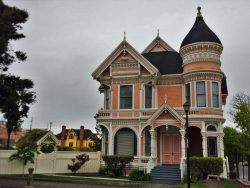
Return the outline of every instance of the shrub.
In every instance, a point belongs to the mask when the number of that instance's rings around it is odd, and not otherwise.
[[[80,154],[82,155],[78,155],[77,154],[76,159],[72,159],[73,164],[72,165],[68,165],[68,169],[72,171],[73,173],[77,173],[75,172],[80,169],[82,165],[86,163],[88,160],[89,162],[89,156],[85,154]],[[76,160],[77,158],[77,162]]]
[[[57,149],[57,151],[75,151],[75,149],[71,147],[62,146],[58,146]]]
[[[236,172],[232,171],[230,171],[229,174],[230,179],[236,179],[237,175]]]
[[[191,183],[195,183],[199,180],[198,179],[195,175],[191,175],[190,177],[190,181]],[[186,174],[183,178],[183,183],[186,183],[187,181],[187,176]]]
[[[123,156],[115,155],[112,155],[108,156],[102,156],[102,160],[103,159],[105,163],[105,167],[106,167],[108,173],[111,172],[112,172],[114,176],[121,176],[123,173],[123,171],[127,164],[128,164],[135,158],[132,156]]]
[[[223,172],[223,162],[222,158],[214,157],[190,157],[190,168],[191,176],[194,176],[200,179],[204,179],[206,178],[208,174],[212,174],[219,175]]]
[[[100,167],[98,171],[98,174],[105,175],[107,174],[107,169],[104,167]]]
[[[143,170],[135,169],[131,171],[129,175],[129,179],[135,181],[149,181],[151,178],[149,174],[144,172]]]

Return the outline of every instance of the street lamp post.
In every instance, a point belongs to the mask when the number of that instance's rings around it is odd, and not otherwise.
[[[190,108],[190,104],[188,100],[183,104],[183,107],[186,114],[186,135],[185,139],[186,143],[186,151],[187,155],[186,153],[187,159],[187,188],[190,188],[190,171],[189,156],[189,140],[188,125],[188,115]]]

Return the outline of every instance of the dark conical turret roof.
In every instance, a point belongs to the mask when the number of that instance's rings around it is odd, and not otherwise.
[[[182,47],[189,44],[199,42],[213,42],[217,43],[222,44],[220,40],[214,32],[208,27],[203,18],[200,11],[200,9],[202,8],[198,7],[198,11],[197,15],[196,20],[193,26],[182,42],[181,47]]]

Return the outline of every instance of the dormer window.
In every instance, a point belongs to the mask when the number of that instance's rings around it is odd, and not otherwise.
[[[150,85],[145,85],[145,108],[152,108],[152,86]]]
[[[132,85],[123,85],[121,86],[120,87],[120,109],[132,109],[133,93],[133,89]]]

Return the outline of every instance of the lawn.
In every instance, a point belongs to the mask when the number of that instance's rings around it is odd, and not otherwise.
[[[39,179],[55,181],[76,181],[98,183],[103,184],[101,183],[108,184],[116,185],[135,186],[143,186],[143,183],[147,183],[145,182],[141,182],[131,181],[127,179],[123,178],[110,178],[101,176],[97,174],[78,174],[74,175],[70,174],[35,174],[33,175],[34,179]],[[221,182],[221,188],[236,188],[236,184],[235,181],[231,181],[223,180]],[[203,180],[203,182],[191,183],[191,187],[194,188],[206,188],[206,184]],[[179,185],[179,187],[187,188],[186,184]]]
[[[236,188],[236,184],[235,181],[222,181],[221,184],[221,188]],[[191,187],[194,188],[206,188],[206,183],[204,182],[199,182],[197,183],[191,183]],[[183,188],[186,188],[187,187],[185,183],[183,186]]]

